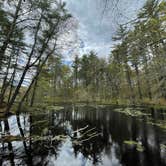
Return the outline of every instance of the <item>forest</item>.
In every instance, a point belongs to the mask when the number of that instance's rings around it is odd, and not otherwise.
[[[138,165],[148,165],[161,166],[166,164],[166,136],[165,132],[166,128],[166,21],[166,0],[147,0],[138,11],[135,18],[125,23],[119,24],[111,39],[114,44],[110,46],[109,54],[103,57],[101,53],[93,49],[86,52],[74,53],[74,56],[69,50],[68,56],[73,58],[69,63],[65,60],[65,56],[62,51],[66,45],[68,50],[72,48],[74,44],[66,39],[62,42],[62,37],[68,34],[76,27],[74,17],[71,12],[67,7],[68,1],[54,0],[1,0],[0,3],[0,145],[0,165],[52,165],[65,166],[69,161],[64,162],[58,158],[58,151],[62,153],[67,143],[62,143],[66,139],[71,142],[75,157],[70,160],[74,161],[79,158],[79,153],[83,156],[81,161],[87,162],[83,165],[102,165],[106,166],[111,165],[133,165],[135,158]],[[102,153],[106,156],[114,154],[117,160],[102,158]],[[104,5],[103,12],[103,17],[110,0],[102,1]],[[12,134],[13,128],[18,124],[18,134]],[[74,166],[78,166],[83,164],[77,162],[73,165],[72,161],[69,165]],[[114,6],[114,11],[120,2],[117,0]],[[21,141],[23,144],[22,148],[18,145]],[[149,131],[154,139],[152,142]],[[37,155],[41,157],[36,162]],[[56,155],[55,159],[51,158],[52,155]],[[23,148],[25,155],[21,155]],[[149,159],[152,157],[153,159],[152,164]],[[49,160],[55,160],[51,164]],[[140,153],[145,157],[141,158]],[[62,146],[61,151],[58,150]]]

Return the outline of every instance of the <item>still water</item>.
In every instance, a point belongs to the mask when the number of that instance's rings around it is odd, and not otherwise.
[[[154,125],[154,121],[165,121],[166,115],[164,111],[146,110],[150,114],[139,116],[140,117],[126,115],[120,112],[114,111],[114,108],[110,106],[103,107],[99,106],[94,107],[90,106],[64,106],[64,108],[58,111],[51,111],[43,110],[30,113],[23,113],[17,116],[13,115],[6,119],[0,119],[0,165],[5,166],[15,165],[44,166],[94,166],[92,165],[101,166],[162,166],[166,165],[166,133],[165,128],[162,128],[158,125]],[[125,141],[135,141],[143,148],[139,151],[136,144],[126,144]]]

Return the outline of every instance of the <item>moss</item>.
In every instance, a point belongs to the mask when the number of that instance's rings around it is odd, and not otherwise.
[[[164,151],[166,151],[166,145],[164,144],[160,144],[160,149]]]
[[[166,121],[164,120],[158,120],[154,122],[152,118],[148,118],[148,122],[147,123],[151,125],[156,126],[160,128],[165,131],[166,131]]]
[[[87,103],[78,103],[74,104],[76,107],[83,107],[87,106]]]
[[[140,110],[142,109],[136,108],[130,108],[126,107],[128,108],[119,108],[113,109],[113,111],[119,112],[124,114],[128,116],[136,117],[140,117],[143,116],[148,115],[148,114],[141,111]]]
[[[136,150],[140,152],[143,152],[144,151],[144,147],[142,145],[138,144],[137,143],[137,147]]]
[[[159,121],[156,123],[153,124],[161,128],[162,130],[163,128],[166,132],[166,121],[164,120],[160,120],[162,121]]]
[[[46,107],[46,110],[51,111],[56,111],[63,110],[65,108],[62,106],[50,106]]]
[[[124,143],[128,145],[137,145],[137,142],[132,140],[125,140]]]
[[[143,152],[144,150],[144,148],[142,144],[138,142],[131,140],[126,140],[125,139],[124,144],[126,144],[130,146],[136,146],[136,150],[140,152]]]

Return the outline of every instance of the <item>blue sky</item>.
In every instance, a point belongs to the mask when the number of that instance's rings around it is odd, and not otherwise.
[[[67,4],[67,8],[69,11],[77,21],[78,22],[78,26],[77,30],[73,33],[77,33],[77,37],[79,42],[77,50],[72,49],[68,52],[67,56],[68,61],[76,53],[81,55],[82,54],[90,51],[91,50],[95,50],[93,51],[97,52],[100,57],[107,57],[110,52],[111,48],[114,44],[112,40],[112,38],[115,34],[118,27],[118,24],[122,24],[127,22],[135,18],[139,10],[143,5],[145,2],[145,0],[109,0],[109,1],[106,7],[102,0],[65,0]]]

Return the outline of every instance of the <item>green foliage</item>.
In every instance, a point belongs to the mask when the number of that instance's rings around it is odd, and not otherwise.
[[[43,67],[37,80],[35,99],[34,99],[36,103],[55,103],[61,101],[65,102],[80,101],[92,101],[109,103],[108,102],[119,104],[122,103],[130,104],[157,103],[161,100],[163,105],[165,104],[166,94],[166,71],[165,67],[166,61],[165,53],[166,49],[165,42],[166,36],[165,25],[166,21],[165,16],[166,3],[153,0],[148,0],[138,14],[136,21],[130,30],[127,25],[120,25],[115,36],[114,35],[113,40],[118,42],[111,51],[109,60],[99,58],[97,54],[93,51],[90,52],[80,57],[76,55],[74,60],[72,66],[63,64],[62,57],[53,53],[51,54]],[[37,23],[41,17],[41,24],[39,24],[39,35],[38,35],[33,57],[44,54],[39,59],[41,64],[45,55],[49,52],[52,47],[52,42],[57,39],[57,33],[60,27],[54,28],[58,21],[64,21],[71,17],[65,8],[65,3],[56,3],[52,0],[42,1],[36,0],[38,1],[26,2],[32,4],[32,11],[38,11],[34,19],[34,27],[30,27],[30,34],[34,35],[37,28]],[[15,49],[14,58],[17,58],[16,50],[22,48],[28,48],[24,40],[25,35],[25,31],[21,29],[23,28],[21,23],[20,26],[15,26],[12,36],[9,43]],[[7,33],[11,23],[8,18],[9,14],[4,11],[2,7],[0,7],[0,13],[2,32],[1,30],[0,35],[4,38]],[[124,111],[133,116],[138,116],[139,112],[135,113],[130,111]],[[10,58],[6,58],[4,66],[7,66]],[[13,61],[9,68],[11,69],[15,68]],[[30,91],[29,98],[33,96],[33,90]],[[18,100],[22,94],[22,93],[16,96]],[[55,9],[52,7],[54,2]],[[35,85],[31,86],[35,89]],[[32,47],[30,44],[28,47]]]
[[[35,98],[36,88],[38,91],[38,95],[43,97],[37,98],[38,102],[46,101],[50,101],[53,95],[49,96],[50,84],[50,78],[52,74],[48,66],[42,70],[48,58],[54,54],[57,45],[57,41],[60,34],[66,30],[64,24],[71,16],[65,8],[65,3],[59,1],[45,0],[29,1],[25,1],[19,0],[18,2],[14,2],[10,1],[0,2],[0,16],[1,20],[0,25],[1,32],[0,33],[0,69],[3,68],[1,75],[2,80],[1,81],[2,85],[0,93],[0,106],[4,101],[7,102],[6,114],[8,114],[15,101],[19,101],[19,106],[20,108],[26,98],[27,104],[30,100],[31,107]],[[22,91],[22,86],[27,75],[29,72],[34,73],[30,79],[30,85]],[[9,8],[3,9],[8,3],[13,10],[9,11]],[[41,89],[37,88],[37,82],[39,78],[39,74],[41,74],[40,80],[38,85]],[[22,63],[20,66],[20,58],[24,58]],[[13,84],[17,81],[16,87],[13,88]],[[20,79],[15,77],[20,73]],[[27,43],[27,40],[32,41]],[[33,89],[30,94],[30,90]],[[29,99],[29,95],[31,98],[33,99]]]

